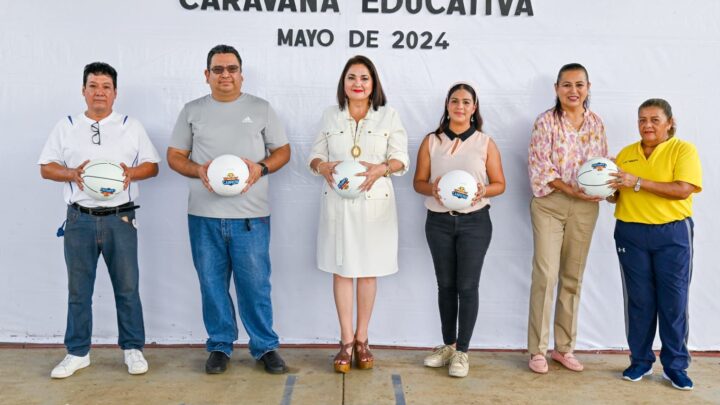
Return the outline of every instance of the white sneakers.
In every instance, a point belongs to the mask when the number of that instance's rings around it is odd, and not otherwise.
[[[66,378],[74,374],[76,371],[89,366],[90,362],[89,353],[84,356],[75,356],[68,353],[63,360],[52,370],[51,374],[51,378],[61,379],[62,378]]]
[[[434,348],[432,353],[424,359],[424,365],[428,367],[442,367],[448,364],[456,351],[454,347],[450,345],[442,345]]]
[[[467,377],[469,370],[469,360],[467,352],[456,351],[454,355],[450,360],[449,375],[453,377]]]
[[[468,354],[464,352],[458,351],[452,345],[442,345],[434,348],[432,353],[424,359],[424,365],[428,367],[442,367],[448,364],[450,364],[448,372],[450,376],[457,377],[467,377],[469,370],[469,361]]]
[[[63,360],[51,371],[51,378],[59,379],[66,378],[73,375],[77,371],[90,365],[89,353],[84,356],[78,356],[67,354]],[[143,355],[142,351],[135,349],[124,350],[124,361],[128,369],[128,373],[134,375],[143,374],[148,371],[148,364]]]
[[[142,351],[135,349],[130,349],[128,350],[124,350],[124,361],[128,368],[128,373],[132,375],[145,374],[148,370],[148,364],[146,360],[143,355]]]

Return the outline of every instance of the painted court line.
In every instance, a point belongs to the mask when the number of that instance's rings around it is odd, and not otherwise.
[[[394,389],[396,405],[406,405],[402,384],[401,378],[399,374],[393,374],[392,377],[393,389]]]
[[[293,390],[296,380],[296,375],[289,375],[286,380],[284,392],[282,400],[281,405],[291,405],[292,395]]]

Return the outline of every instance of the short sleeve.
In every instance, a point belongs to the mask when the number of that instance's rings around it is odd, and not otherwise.
[[[192,150],[192,136],[193,136],[191,123],[189,122],[188,115],[188,105],[186,104],[179,114],[172,133],[169,145],[170,147],[182,150],[186,150],[188,151]]]
[[[266,125],[263,131],[264,142],[267,149],[274,150],[287,144],[288,142],[284,127],[271,105],[268,102],[267,107],[267,116]]]
[[[130,123],[130,129],[137,137],[138,141],[138,150],[137,165],[148,162],[153,163],[157,163],[161,161],[159,154],[149,138],[149,137],[142,124],[138,121],[133,119]]]
[[[65,160],[62,153],[62,140],[65,129],[70,123],[69,118],[62,120],[57,123],[51,132],[42,150],[39,158],[37,164],[41,165],[54,162],[63,165]]]
[[[674,169],[673,177],[675,181],[681,181],[689,183],[693,185],[697,188],[696,192],[702,191],[702,171],[699,156],[695,146],[684,141],[683,144],[679,151]]]

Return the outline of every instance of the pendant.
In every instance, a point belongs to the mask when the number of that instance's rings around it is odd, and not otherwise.
[[[354,145],[351,149],[351,154],[353,157],[354,158],[358,158],[361,154],[361,149],[358,145]]]

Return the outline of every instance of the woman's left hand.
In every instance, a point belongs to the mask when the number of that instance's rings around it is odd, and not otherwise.
[[[607,183],[611,188],[618,190],[621,187],[633,188],[637,182],[638,177],[629,173],[619,171],[615,173],[610,173],[610,176],[612,176],[616,178],[611,180]]]
[[[471,206],[475,205],[485,196],[486,192],[486,185],[483,183],[477,183],[478,190],[472,200]]]
[[[373,164],[365,161],[359,161],[367,169],[365,172],[358,174],[358,175],[367,177],[359,187],[359,190],[363,192],[369,191],[374,184],[376,180],[384,175],[388,167],[386,163]]]

